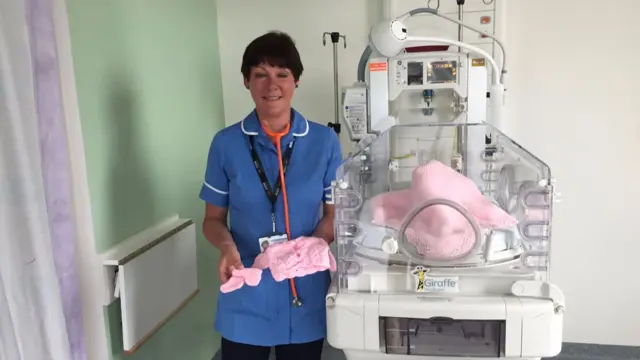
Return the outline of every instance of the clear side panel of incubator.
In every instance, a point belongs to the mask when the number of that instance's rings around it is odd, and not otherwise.
[[[552,177],[548,165],[504,134],[489,126],[492,144],[485,149],[481,158],[485,168],[480,173],[483,194],[496,202],[499,206],[518,220],[515,233],[521,242],[524,252],[521,257],[521,263],[524,268],[536,271],[540,279],[547,280],[547,274],[550,264],[550,248],[552,221],[553,195],[553,185],[550,181]]]
[[[455,320],[447,318],[418,319],[389,317],[382,317],[379,322],[381,350],[388,354],[424,356],[451,357],[498,358],[504,355],[505,333],[506,326],[504,321],[482,320]]]
[[[487,124],[450,124],[426,124],[396,125],[373,139],[360,144],[360,150],[345,161],[338,171],[333,197],[336,209],[334,229],[336,238],[339,291],[378,293],[436,292],[478,294],[510,292],[510,284],[517,279],[546,279],[549,266],[553,189],[549,182],[551,175],[547,165],[504,134]],[[429,181],[429,176],[414,176],[426,164],[437,162],[468,179],[453,179],[460,186],[471,183],[479,194],[516,220],[517,224],[501,227],[483,227],[460,242],[455,229],[431,216],[408,216],[425,206],[416,182]],[[445,240],[452,243],[461,242],[457,248],[443,246]],[[439,241],[442,252],[432,245]],[[443,208],[451,205],[431,205]]]
[[[334,231],[337,245],[337,258],[339,286],[340,291],[346,290],[349,279],[362,274],[363,265],[361,259],[358,255],[358,250],[362,248],[364,237],[374,241],[373,247],[379,250],[380,239],[386,236],[392,236],[395,232],[391,229],[376,227],[376,234],[368,237],[367,229],[368,221],[362,221],[363,216],[369,215],[368,202],[373,196],[388,191],[389,187],[389,132],[381,134],[373,139],[365,139],[359,145],[359,150],[349,158],[339,167],[333,196],[335,205]]]

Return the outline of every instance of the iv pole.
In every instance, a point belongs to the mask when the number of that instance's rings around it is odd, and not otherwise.
[[[346,41],[346,35],[342,35],[338,32],[323,32],[323,45],[326,46],[326,36],[329,35],[331,39],[333,46],[333,57],[334,79],[334,83],[335,119],[333,123],[329,121],[328,125],[331,129],[332,127],[336,133],[339,134],[341,129],[340,122],[340,95],[339,91],[338,68],[338,61],[337,46],[339,42],[340,38],[342,38],[344,43],[345,50],[347,46]]]

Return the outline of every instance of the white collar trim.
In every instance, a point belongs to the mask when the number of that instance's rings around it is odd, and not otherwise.
[[[308,134],[309,130],[309,124],[307,119],[303,117],[303,119],[305,122],[305,130],[301,133],[293,133],[293,136],[300,137],[306,136]],[[246,119],[246,118],[242,120],[241,125],[241,129],[244,134],[247,135],[253,136],[258,135],[258,132],[255,132],[246,130],[244,123]]]

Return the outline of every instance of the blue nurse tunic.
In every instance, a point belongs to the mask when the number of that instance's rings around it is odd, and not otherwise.
[[[260,250],[258,239],[272,234],[272,205],[263,187],[252,160],[249,139],[253,137],[254,145],[272,189],[279,175],[277,150],[260,125],[255,110],[245,119],[218,132],[214,137],[210,147],[204,183],[199,194],[202,200],[215,206],[229,208],[230,230],[245,267],[251,267]],[[276,282],[268,269],[257,287],[245,286],[233,292],[219,294],[214,328],[225,338],[234,342],[263,346],[311,342],[325,337],[326,331],[325,296],[330,284],[330,277],[328,271],[318,273],[295,279],[295,284],[302,306],[294,307],[290,281]],[[319,222],[322,202],[332,203],[330,188],[342,159],[341,149],[337,135],[331,128],[309,121],[293,109],[289,133],[281,138],[282,154],[291,142],[296,141],[285,176],[290,222],[291,239],[311,235]],[[281,190],[275,206],[276,224],[276,233],[285,234],[284,208]]]

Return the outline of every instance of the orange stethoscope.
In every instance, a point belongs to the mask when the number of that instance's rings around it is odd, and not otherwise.
[[[283,200],[285,221],[285,228],[287,237],[287,241],[291,241],[290,220],[288,206],[288,201],[285,178],[282,152],[281,147],[281,139],[289,132],[290,124],[288,124],[282,132],[274,133],[261,124],[264,131],[274,144],[277,150],[279,170],[279,175],[281,183],[281,187]],[[293,298],[293,302],[296,307],[300,307],[303,303],[299,299],[294,279],[291,277],[290,282]]]

